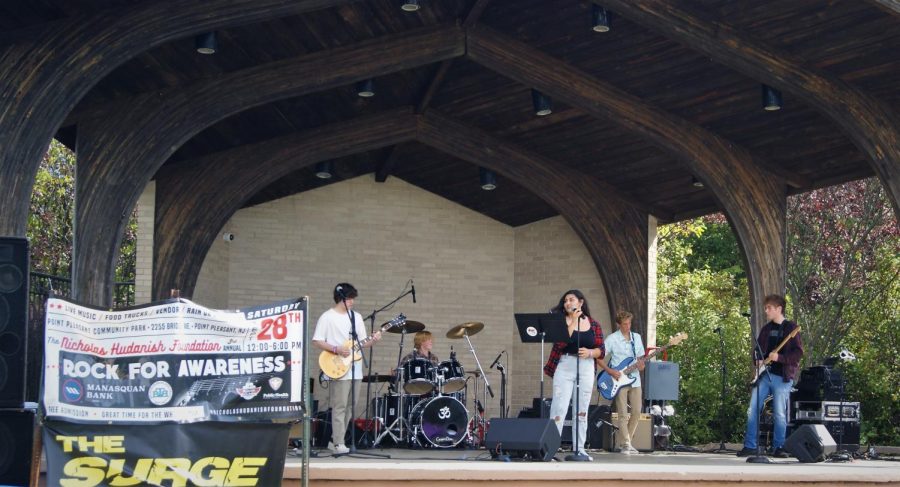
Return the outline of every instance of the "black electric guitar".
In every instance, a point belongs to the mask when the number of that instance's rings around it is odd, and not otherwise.
[[[352,353],[346,357],[327,351],[321,351],[318,361],[320,368],[324,374],[333,379],[337,379],[345,375],[349,370],[352,362],[361,360],[362,356],[359,344],[355,344],[350,338],[341,345],[345,348],[351,349]],[[406,323],[406,317],[401,313],[397,317],[381,326],[380,331],[384,332],[392,328],[399,327]],[[365,345],[374,339],[374,335],[362,340],[362,345]]]

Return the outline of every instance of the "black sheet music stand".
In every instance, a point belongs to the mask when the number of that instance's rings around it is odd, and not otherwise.
[[[543,371],[544,345],[547,340],[552,343],[569,341],[569,336],[564,314],[542,313],[515,313],[515,319],[522,343],[541,343],[539,362],[541,382],[540,387],[541,404],[544,398],[544,376]]]

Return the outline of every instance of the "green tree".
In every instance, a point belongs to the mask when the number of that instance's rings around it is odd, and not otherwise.
[[[741,437],[745,424],[748,373],[750,369],[749,356],[749,323],[741,314],[748,302],[748,288],[745,278],[736,275],[730,263],[712,271],[709,264],[693,265],[698,262],[727,262],[727,258],[704,255],[705,249],[696,245],[710,228],[728,228],[726,224],[705,219],[697,219],[659,227],[658,262],[657,342],[664,344],[667,337],[685,331],[689,338],[671,351],[670,359],[679,363],[681,380],[680,400],[674,403],[676,415],[669,420],[677,442],[687,444],[714,442],[720,440],[720,413],[724,418],[725,439],[732,442]],[[723,343],[726,368],[724,404],[722,400],[722,361]]]
[[[53,139],[43,159],[35,180],[26,234],[31,244],[31,264],[33,270],[67,278],[71,275],[71,256],[75,200],[75,154],[58,141]],[[136,214],[132,213],[125,230],[115,272],[115,280],[120,281],[133,281],[135,274],[135,250],[137,223]]]

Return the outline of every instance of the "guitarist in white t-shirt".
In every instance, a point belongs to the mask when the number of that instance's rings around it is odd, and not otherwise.
[[[358,293],[355,287],[348,283],[340,283],[335,288],[333,294],[335,305],[319,317],[311,343],[321,350],[345,357],[350,357],[352,350],[346,344],[350,337],[350,315],[352,315],[358,338],[364,347],[370,346],[381,339],[381,331],[376,332],[370,340],[366,340],[365,324],[361,315],[352,309]],[[346,453],[350,450],[344,443],[345,433],[351,418],[351,392],[358,396],[359,386],[363,373],[361,361],[351,361],[351,368],[344,375],[331,382],[332,392],[331,397],[332,405],[332,441],[328,448],[335,453]],[[351,387],[356,388],[355,392],[351,391]]]

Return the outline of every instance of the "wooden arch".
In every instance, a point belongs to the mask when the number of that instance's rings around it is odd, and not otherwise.
[[[95,84],[116,67],[152,47],[172,40],[215,29],[317,10],[348,3],[355,0],[176,0],[167,2],[149,2],[132,7],[106,10],[89,17],[79,16],[20,32],[4,33],[4,39],[13,41],[0,52],[0,110],[0,188],[0,235],[25,235],[31,192],[40,162],[57,129],[75,105]]]
[[[743,148],[689,121],[647,104],[641,100],[530,47],[487,29],[469,32],[466,49],[470,59],[524,84],[534,87],[594,116],[612,121],[639,134],[647,140],[682,161],[715,194],[736,234],[747,265],[751,295],[751,310],[759,327],[764,323],[761,298],[773,289],[784,289],[786,186],[778,177],[763,169],[767,165]]]
[[[79,128],[75,242],[73,256],[73,293],[76,299],[97,303],[110,303],[112,296],[112,275],[124,225],[142,190],[165,161],[182,144],[203,129],[228,116],[261,104],[345,85],[370,77],[408,69],[464,54],[464,34],[458,26],[438,26],[371,40],[354,46],[335,49],[246,69],[225,76],[156,94],[146,94],[125,102],[102,119],[96,119]]]

